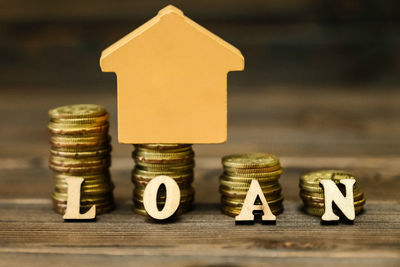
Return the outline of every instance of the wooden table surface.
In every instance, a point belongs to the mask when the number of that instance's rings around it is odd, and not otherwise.
[[[302,88],[265,85],[261,84],[251,90],[242,86],[229,86],[229,139],[226,144],[212,145],[195,145],[197,167],[195,171],[196,206],[194,210],[179,217],[176,221],[164,224],[156,223],[132,212],[130,172],[134,165],[130,155],[132,146],[116,144],[116,90],[112,88],[98,90],[54,88],[27,89],[13,88],[0,92],[0,120],[2,124],[0,132],[0,266],[19,266],[23,263],[35,266],[60,265],[122,265],[203,266],[223,266],[300,265],[399,266],[400,262],[400,122],[400,92],[394,88],[380,89],[375,88],[313,87]],[[111,213],[98,216],[96,222],[64,223],[61,216],[52,211],[50,196],[53,184],[47,165],[48,150],[47,111],[51,107],[73,103],[97,103],[107,107],[111,115],[111,134],[113,138],[113,163],[111,170],[115,186],[115,196],[118,207]],[[281,180],[283,188],[285,212],[278,216],[276,225],[235,226],[233,218],[221,214],[219,207],[218,176],[221,171],[220,157],[231,152],[272,152],[280,157],[284,170]],[[367,198],[365,212],[356,218],[354,225],[341,224],[330,226],[320,225],[320,219],[301,212],[302,203],[298,195],[298,180],[301,173],[324,168],[337,168],[351,171],[359,176],[359,183]]]

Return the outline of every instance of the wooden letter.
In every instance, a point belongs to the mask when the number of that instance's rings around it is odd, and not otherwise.
[[[266,200],[258,181],[253,179],[251,183],[241,210],[240,214],[234,218],[237,223],[246,222],[250,222],[254,221],[254,216],[253,211],[263,211],[262,222],[271,222],[276,221],[276,217],[272,213]],[[256,205],[255,202],[257,198],[261,201],[262,205]]]
[[[337,186],[334,181],[328,179],[322,180],[320,182],[324,189],[325,211],[321,219],[324,221],[338,221],[339,217],[333,213],[332,205],[334,201],[336,205],[349,220],[354,220],[355,216],[354,202],[353,191],[353,186],[355,182],[355,179],[343,179],[339,182],[345,185],[346,191],[346,196],[345,198]]]
[[[157,176],[150,181],[147,185],[144,191],[143,197],[143,201],[144,207],[149,216],[157,220],[164,220],[170,218],[177,210],[179,206],[180,202],[180,190],[178,185],[175,180],[167,176]],[[159,188],[164,183],[166,190],[166,195],[165,204],[162,210],[160,211],[157,206],[157,195]]]
[[[96,215],[96,207],[94,204],[85,214],[80,214],[80,203],[81,189],[81,185],[85,179],[81,178],[74,178],[70,177],[66,179],[68,187],[67,195],[68,195],[67,201],[67,205],[65,213],[62,219],[69,220],[85,220],[94,219]]]

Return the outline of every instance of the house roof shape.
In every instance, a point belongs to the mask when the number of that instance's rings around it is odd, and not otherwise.
[[[100,60],[100,65],[103,72],[116,72],[118,84],[118,142],[132,144],[147,143],[221,143],[227,140],[227,75],[228,71],[243,70],[244,66],[244,59],[240,51],[222,39],[185,16],[182,11],[171,5],[159,11],[157,15],[103,51]]]
[[[184,13],[179,9],[172,5],[169,5],[159,11],[157,15],[122,38],[104,50],[101,55],[100,62],[101,67],[103,68],[103,61],[109,56],[116,52],[122,47],[137,37],[160,21],[163,16],[173,13],[172,14],[182,17],[184,21],[193,27],[197,30],[203,33],[207,37],[212,39],[239,57],[244,61],[244,57],[239,50],[230,44],[219,37],[184,15]],[[108,68],[105,65],[104,68]]]

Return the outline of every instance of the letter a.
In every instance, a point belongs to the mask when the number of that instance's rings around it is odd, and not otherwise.
[[[143,196],[143,201],[144,207],[148,215],[153,218],[157,220],[164,220],[169,218],[175,213],[179,206],[180,202],[180,190],[178,185],[175,180],[168,176],[157,176],[150,181],[147,185],[144,191]],[[165,203],[163,209],[160,211],[157,206],[157,195],[159,188],[164,183],[166,190],[166,194]]]
[[[353,186],[355,182],[355,179],[343,179],[339,182],[345,185],[346,191],[346,196],[345,198],[337,186],[334,181],[327,179],[319,181],[324,189],[324,201],[325,211],[321,219],[324,221],[338,221],[339,217],[333,212],[333,201],[336,205],[342,212],[347,218],[349,220],[354,220],[355,216],[354,202],[353,191]]]
[[[241,210],[240,214],[237,216],[235,218],[236,223],[247,222],[254,222],[254,216],[253,211],[263,211],[262,222],[271,222],[276,221],[276,217],[272,213],[266,200],[259,183],[257,180],[253,179],[251,182],[250,187],[248,191]],[[254,204],[257,199],[261,200],[261,205]]]
[[[81,186],[82,182],[83,184],[84,179],[80,177],[78,178],[74,177],[70,177],[65,179],[68,186],[67,197],[68,195],[67,201],[67,205],[65,213],[63,217],[64,220],[85,220],[94,219],[96,215],[96,207],[94,204],[85,214],[80,214],[80,206]]]

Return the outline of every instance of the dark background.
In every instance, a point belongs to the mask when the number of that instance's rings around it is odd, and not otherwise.
[[[115,88],[115,82],[112,76],[101,73],[98,62],[101,51],[155,15],[159,9],[171,3],[183,10],[186,15],[240,49],[245,57],[246,64],[245,73],[232,75],[231,86],[239,85],[251,88],[261,83],[286,84],[299,86],[322,85],[333,85],[369,86],[375,84],[395,88],[399,85],[400,55],[400,11],[400,3],[395,0],[337,0],[304,0],[292,1],[284,0],[262,1],[225,0],[219,1],[160,1],[62,0],[58,1],[2,0],[0,4],[0,86],[2,90],[16,86],[45,87],[66,87],[70,90],[78,87],[94,89]]]

